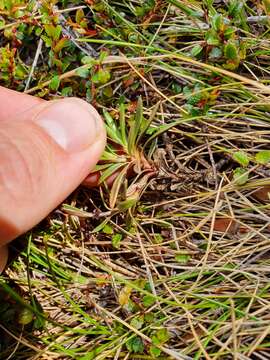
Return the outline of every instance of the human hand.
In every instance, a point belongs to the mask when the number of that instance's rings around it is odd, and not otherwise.
[[[8,254],[7,243],[29,230],[44,218],[70,194],[83,180],[98,161],[105,147],[106,137],[103,121],[94,108],[82,100],[74,98],[52,101],[46,101],[0,87],[0,240],[0,274],[5,266]]]

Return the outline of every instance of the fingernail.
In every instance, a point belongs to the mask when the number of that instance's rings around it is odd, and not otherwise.
[[[95,142],[97,141],[103,129],[102,119],[101,118],[93,107],[82,100],[74,98],[65,99],[54,101],[49,104],[38,114],[34,121],[61,147],[66,151],[71,153],[85,150]]]

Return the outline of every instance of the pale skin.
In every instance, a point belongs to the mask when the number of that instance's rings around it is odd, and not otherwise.
[[[104,149],[106,141],[106,135],[102,119],[92,106],[81,100],[73,98],[54,101],[47,101],[0,87],[0,273],[5,267],[8,255],[8,243],[37,224],[62,202],[85,178],[97,163]]]

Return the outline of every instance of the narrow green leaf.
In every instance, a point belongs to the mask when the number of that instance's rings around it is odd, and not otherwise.
[[[185,5],[190,3],[188,2],[185,3],[187,4],[182,4],[184,3],[183,1],[175,0],[167,0],[167,2],[168,2],[179,8],[182,11],[188,16],[192,18],[192,17],[199,18],[203,17],[203,11],[197,10],[199,11],[196,11],[191,8]]]
[[[110,196],[109,201],[110,207],[112,210],[115,206],[117,199],[121,186],[124,182],[124,180],[126,176],[128,168],[128,166],[125,166],[118,175],[116,179],[114,181],[112,187],[110,191]]]
[[[123,167],[123,164],[121,163],[115,163],[117,164],[113,164],[108,167],[102,174],[99,181],[99,184],[101,184],[108,178],[118,170]]]
[[[95,166],[94,171],[101,171],[107,169],[109,167],[110,167],[111,164],[107,164],[109,163],[105,164],[100,164],[99,166],[99,164]]]
[[[191,55],[195,57],[199,55],[203,50],[203,48],[200,44],[196,44],[192,49],[191,51]]]
[[[70,43],[69,39],[65,38],[61,38],[63,39],[60,39],[54,47],[54,52],[59,53],[63,48],[68,47]]]
[[[60,38],[62,31],[62,27],[61,25],[57,25],[53,33],[53,39],[56,41],[58,41]]]
[[[45,24],[44,27],[46,34],[51,38],[53,38],[55,29],[55,26],[51,24]]]
[[[106,219],[95,228],[93,229],[91,233],[99,233],[109,221],[110,219],[108,218]]]
[[[138,199],[137,197],[131,197],[119,203],[118,206],[117,206],[120,211],[125,211],[133,207],[137,203]]]
[[[212,18],[211,20],[212,26],[213,29],[217,32],[219,32],[224,23],[223,17],[220,13],[216,13]]]
[[[120,132],[116,124],[109,113],[106,111],[104,111],[104,116],[106,124],[106,130],[107,128],[108,137],[115,142],[121,145],[123,145],[122,141],[122,137]]]
[[[106,149],[103,153],[101,159],[103,161],[120,162],[119,159],[120,159],[119,155],[115,153],[112,149],[111,150],[108,143]]]
[[[158,102],[153,108],[150,115],[148,120],[144,122],[143,126],[141,126],[140,132],[138,136],[136,141],[136,145],[138,145],[139,142],[144,134],[146,133],[154,119],[157,113],[158,109],[160,105],[160,102]]]
[[[143,117],[143,107],[142,98],[140,97],[139,96],[135,118],[130,127],[130,129],[128,137],[128,150],[131,155],[134,152],[135,148],[136,140],[138,136],[142,121]]]
[[[127,143],[128,143],[127,139],[126,126],[125,107],[124,103],[122,101],[119,108],[120,118],[120,128],[122,141],[124,146],[127,147]]]

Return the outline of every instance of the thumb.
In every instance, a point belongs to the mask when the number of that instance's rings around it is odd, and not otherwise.
[[[82,181],[98,161],[104,149],[106,137],[102,120],[93,107],[81,100],[72,98],[43,103],[11,121],[0,121],[0,247],[31,228],[40,221],[72,192]],[[0,254],[0,258],[4,256]]]

